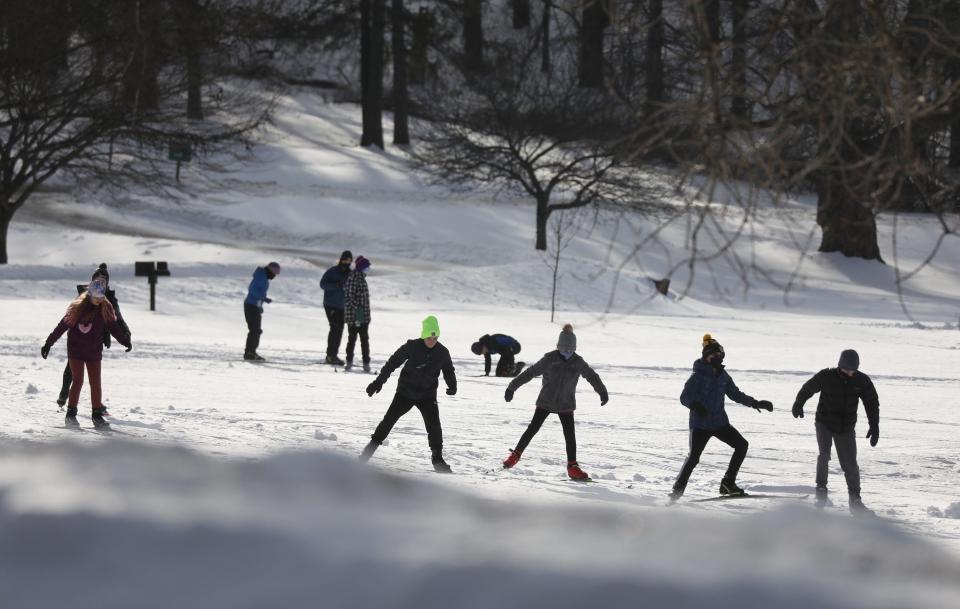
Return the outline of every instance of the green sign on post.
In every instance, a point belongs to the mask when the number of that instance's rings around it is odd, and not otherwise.
[[[192,159],[192,148],[189,142],[171,142],[169,146],[168,159],[172,161],[183,162],[190,162]]]
[[[192,159],[192,149],[189,142],[171,142],[169,146],[168,155],[168,159],[177,162],[176,169],[176,180],[179,182],[180,167],[182,162],[190,162]]]

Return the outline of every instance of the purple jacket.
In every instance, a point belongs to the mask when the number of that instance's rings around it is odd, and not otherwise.
[[[59,340],[63,333],[67,331],[67,344],[68,358],[89,362],[101,361],[103,348],[102,335],[106,327],[119,343],[126,347],[129,346],[129,337],[116,322],[105,322],[101,313],[97,310],[88,322],[79,322],[73,327],[68,326],[64,318],[47,338],[45,346],[51,346]]]

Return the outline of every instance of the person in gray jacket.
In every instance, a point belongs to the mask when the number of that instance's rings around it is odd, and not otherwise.
[[[505,401],[510,403],[517,388],[542,374],[542,387],[537,399],[533,418],[514,449],[503,462],[503,468],[512,468],[520,459],[521,455],[550,413],[556,413],[560,419],[565,439],[567,458],[567,473],[570,478],[576,480],[586,480],[590,478],[577,464],[574,413],[576,406],[575,392],[580,376],[585,377],[600,397],[602,407],[608,402],[608,391],[597,374],[576,352],[576,337],[570,324],[566,324],[559,336],[556,350],[545,354],[539,361],[516,377],[508,386],[505,392]]]

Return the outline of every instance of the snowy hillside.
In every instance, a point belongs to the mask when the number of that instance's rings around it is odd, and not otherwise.
[[[960,239],[947,239],[934,261],[904,284],[903,296],[914,323],[903,314],[892,267],[797,250],[815,225],[809,200],[764,210],[732,257],[697,267],[687,297],[661,297],[649,283],[682,259],[687,230],[678,222],[664,227],[655,245],[633,250],[664,218],[611,214],[584,217],[579,238],[564,252],[558,296],[559,321],[574,323],[580,354],[599,372],[612,397],[604,408],[587,383],[581,382],[576,416],[580,463],[596,482],[581,485],[567,480],[560,424],[550,418],[512,471],[499,468],[532,416],[539,382],[526,385],[506,404],[503,379],[483,376],[483,361],[468,349],[482,333],[507,332],[524,344],[518,359],[531,362],[555,346],[560,326],[549,322],[550,270],[533,245],[533,207],[525,200],[480,189],[463,193],[424,184],[399,153],[357,149],[359,109],[300,96],[288,98],[252,160],[213,182],[186,170],[186,193],[174,205],[143,193],[79,205],[67,194],[44,193],[17,214],[10,231],[10,264],[0,269],[0,389],[0,578],[0,607],[306,607],[624,607],[767,607],[943,607],[960,604],[960,419],[955,406],[960,385]],[[355,461],[394,394],[396,374],[373,399],[363,391],[373,377],[322,366],[327,330],[318,279],[344,248],[371,259],[372,358],[375,369],[433,313],[460,378],[457,396],[439,396],[445,453],[455,475],[433,474],[422,420],[415,411],[402,418],[368,467]],[[812,399],[802,420],[789,413],[801,383],[854,347],[880,393],[880,443],[870,448],[864,414],[858,427],[864,501],[881,519],[852,519],[837,460],[831,461],[830,504],[817,511],[811,498],[816,451]],[[135,343],[131,354],[116,347],[103,355],[104,394],[115,432],[107,435],[90,428],[88,391],[81,396],[81,432],[65,429],[55,401],[66,356],[65,337],[44,361],[38,351],[76,290],[104,260]],[[726,347],[728,370],[742,391],[775,404],[771,414],[727,403],[731,421],[751,443],[738,483],[752,491],[790,495],[792,499],[695,502],[714,495],[731,449],[711,441],[682,501],[667,509],[666,496],[687,451],[687,411],[677,400],[706,331]],[[241,305],[253,269],[277,259],[284,270],[271,284],[260,351],[269,361],[255,366],[241,360],[246,329]],[[935,221],[914,216],[898,218],[898,261],[905,270],[920,264],[940,230]],[[173,276],[159,279],[157,312],[150,313],[147,280],[133,276],[134,260],[167,260]],[[892,261],[892,220],[880,218],[883,255]],[[680,268],[672,285],[681,291],[688,277]]]

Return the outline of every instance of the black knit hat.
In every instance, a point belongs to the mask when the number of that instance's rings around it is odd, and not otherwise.
[[[702,341],[702,356],[704,359],[715,353],[725,354],[722,345],[709,334],[704,334]]]
[[[855,350],[851,349],[842,351],[838,363],[839,368],[856,371],[859,367],[859,355]]]
[[[101,263],[98,267],[94,272],[92,276],[91,280],[99,278],[103,278],[107,284],[109,281],[109,275],[106,263]]]
[[[474,342],[471,346],[471,351],[476,355],[481,355],[482,353],[482,344],[478,341],[479,342]]]
[[[344,250],[341,255],[339,261],[343,261],[348,259],[352,261],[353,259],[353,255],[351,251],[349,250]]]

